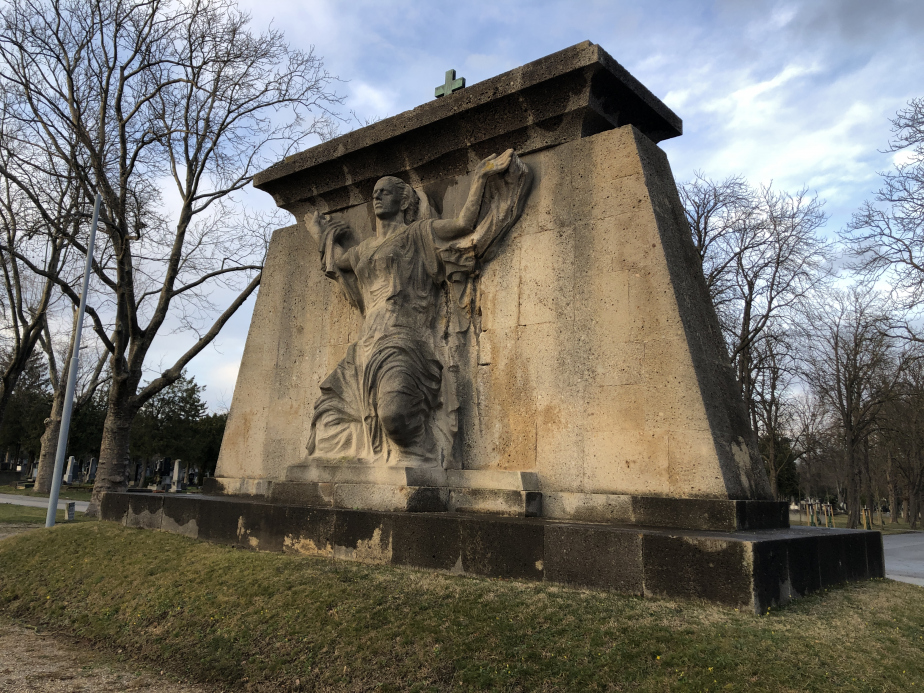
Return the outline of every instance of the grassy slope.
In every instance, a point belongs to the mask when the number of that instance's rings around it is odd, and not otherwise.
[[[543,585],[465,578],[410,570],[241,551],[156,532],[126,529],[110,523],[80,523],[39,530],[0,541],[0,609],[13,616],[71,633],[196,678],[260,689],[286,690],[298,678],[303,689],[342,690],[778,690],[913,691],[924,686],[924,588],[881,580],[830,591],[761,617],[700,604],[648,600]]]

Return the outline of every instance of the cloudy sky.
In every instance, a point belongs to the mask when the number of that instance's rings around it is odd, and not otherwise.
[[[238,0],[252,15],[255,30],[273,22],[295,46],[314,47],[331,73],[345,80],[337,88],[346,98],[345,107],[363,118],[392,116],[430,100],[446,69],[455,68],[470,85],[589,38],[605,49],[684,120],[684,136],[663,143],[678,181],[689,180],[697,170],[715,179],[741,173],[753,183],[770,183],[786,191],[806,186],[827,201],[830,234],[845,224],[853,210],[878,187],[877,172],[891,167],[895,154],[885,153],[889,137],[889,119],[913,97],[924,95],[924,0],[651,0],[647,2],[578,0],[548,2],[493,0],[450,2],[392,0]],[[230,403],[253,301],[224,330],[217,346],[198,357],[189,367],[215,409]]]

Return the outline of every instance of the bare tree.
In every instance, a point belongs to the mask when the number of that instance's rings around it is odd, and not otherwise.
[[[739,176],[717,183],[698,174],[695,180],[682,186],[681,192],[696,247],[703,263],[704,273],[735,368],[740,390],[748,406],[753,428],[758,429],[756,388],[758,377],[754,350],[757,343],[776,321],[784,325],[791,313],[828,274],[828,245],[817,233],[826,221],[822,201],[802,190],[794,194],[776,191],[770,185],[753,189]]]
[[[809,389],[802,388],[795,392],[790,402],[794,420],[791,425],[798,435],[795,445],[798,450],[797,470],[802,497],[826,495],[820,491],[833,488],[840,502],[842,496],[841,489],[846,486],[846,479],[841,458],[840,438],[835,431],[830,413],[818,397]]]
[[[753,351],[755,364],[754,412],[760,449],[768,474],[772,493],[775,498],[780,498],[779,481],[781,473],[789,468],[794,468],[797,461],[805,452],[807,440],[813,429],[811,419],[803,415],[798,398],[793,390],[797,378],[798,362],[789,335],[769,329],[756,343]]]
[[[735,244],[729,239],[735,235],[735,230],[752,210],[751,200],[752,192],[743,176],[732,176],[718,183],[709,179],[701,172],[697,171],[693,180],[680,186],[679,191],[690,227],[694,245],[699,256],[707,286],[713,302],[719,311],[731,295],[731,277],[736,258],[735,253],[728,250]]]
[[[886,453],[890,508],[893,523],[897,520],[900,497],[907,497],[909,502],[908,516],[912,529],[916,528],[918,517],[924,509],[924,363],[915,358],[906,367],[902,378],[895,388],[895,395],[885,406],[879,416],[879,440]]]
[[[236,214],[236,193],[248,185],[255,171],[289,152],[328,119],[326,108],[338,98],[328,91],[330,80],[318,56],[288,47],[281,32],[271,29],[257,36],[248,29],[249,18],[230,0],[10,0],[2,12],[0,41],[1,83],[16,96],[16,114],[31,143],[40,142],[69,166],[87,198],[102,194],[101,247],[93,266],[96,288],[107,292],[112,304],[110,328],[103,307],[89,304],[87,312],[99,339],[110,353],[111,384],[98,471],[89,513],[94,514],[105,491],[125,489],[131,422],[144,403],[178,378],[189,361],[204,349],[259,285],[266,242],[266,226],[249,226],[245,215]],[[164,330],[170,315],[196,335],[179,358],[142,387],[145,363],[156,336]],[[159,185],[164,178],[171,180],[177,211],[171,215]],[[58,284],[74,303],[80,298],[70,285]],[[71,138],[77,143],[76,153],[66,146]],[[77,238],[68,240],[83,253]]]
[[[897,162],[892,171],[882,173],[882,186],[872,201],[865,202],[842,233],[855,259],[853,266],[867,281],[887,277],[893,289],[893,297],[906,308],[919,309],[924,298],[924,97],[911,101],[905,109],[899,111],[892,121],[893,137],[889,144],[889,151],[903,153],[906,157]],[[905,336],[922,341],[918,331],[910,322],[903,321],[899,324]]]
[[[865,462],[862,452],[862,445],[875,428],[878,415],[884,406],[893,396],[908,360],[894,339],[888,335],[886,329],[891,317],[887,303],[877,294],[868,288],[854,288],[848,291],[832,290],[819,295],[811,311],[811,319],[803,324],[803,356],[801,376],[832,414],[836,422],[848,472],[846,494],[849,527],[856,528],[859,522],[860,496],[863,487]]]
[[[45,324],[45,314],[55,295],[55,284],[65,267],[67,251],[63,238],[53,233],[53,224],[68,223],[78,219],[79,198],[72,184],[39,170],[33,178],[46,207],[47,219],[40,215],[29,197],[15,183],[15,175],[25,175],[16,169],[10,141],[13,137],[9,120],[0,113],[0,169],[11,173],[0,178],[0,268],[3,284],[3,299],[0,303],[0,336],[8,356],[0,374],[0,424],[2,424],[10,398],[42,334]],[[40,276],[29,269],[40,268]]]
[[[55,336],[49,328],[47,317],[39,342],[46,356],[50,383],[53,391],[51,411],[45,422],[45,429],[41,439],[41,446],[35,483],[35,491],[42,493],[50,493],[65,400],[66,389],[71,362],[70,358],[75,346],[77,311],[72,304],[72,317],[69,338],[62,346],[60,354],[56,354]],[[77,388],[73,405],[75,411],[87,403],[95,394],[98,388],[109,381],[109,376],[103,373],[110,353],[100,347],[96,352],[80,351],[78,359],[84,367],[79,369],[77,380]]]

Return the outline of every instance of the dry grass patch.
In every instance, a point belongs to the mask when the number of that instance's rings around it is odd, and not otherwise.
[[[3,524],[8,524],[44,526],[46,520],[47,508],[14,505],[0,502],[0,530]],[[56,513],[56,522],[65,522],[66,514],[64,510],[58,509]],[[75,522],[84,522],[89,519],[82,513],[75,513]]]
[[[882,580],[831,590],[760,617],[700,603],[657,601],[539,584],[456,577],[436,573],[236,550],[162,533],[128,529],[109,523],[86,523],[38,531],[0,541],[0,607],[12,616],[59,629],[172,669],[175,674],[252,690],[599,690],[912,691],[924,686],[924,588]]]

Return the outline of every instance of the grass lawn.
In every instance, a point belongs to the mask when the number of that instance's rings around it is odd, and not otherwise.
[[[89,501],[92,493],[92,486],[88,485],[75,488],[66,486],[62,484],[59,494],[59,500],[68,500]],[[0,494],[9,494],[22,495],[47,498],[48,494],[37,493],[31,489],[18,489],[13,486],[7,485],[0,485]]]
[[[913,691],[924,687],[924,588],[882,579],[833,589],[761,616],[694,602],[657,601],[541,584],[482,579],[286,555],[242,551],[159,532],[128,529],[108,522],[86,522],[33,531],[0,541],[0,609],[12,617],[87,639],[122,656],[146,660],[179,675],[246,690],[492,690],[521,691],[552,690]]]
[[[2,503],[0,503],[0,524],[4,523],[23,524],[35,524],[44,526],[47,512],[46,508],[31,507]],[[76,512],[74,522],[81,522],[92,521],[92,518],[87,518],[84,513]],[[56,522],[65,522],[66,515],[64,510],[59,509],[56,514]]]
[[[888,517],[884,515],[884,524],[880,526],[878,514],[873,514],[872,530],[879,531],[884,535],[906,533],[919,530],[911,530],[908,522],[900,519],[894,524],[890,522]],[[809,524],[804,513],[800,514],[794,511],[790,511],[790,526],[806,526]],[[834,515],[833,519],[836,528],[847,528],[847,514]],[[823,523],[824,518],[820,519]]]

